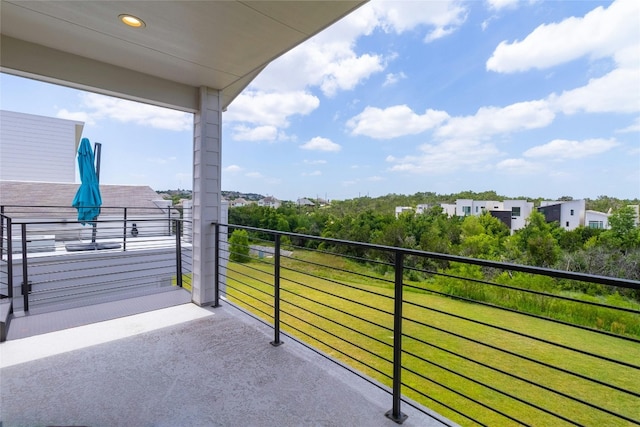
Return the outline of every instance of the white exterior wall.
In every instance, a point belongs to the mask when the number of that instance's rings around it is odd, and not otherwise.
[[[469,215],[473,214],[473,202],[475,202],[471,199],[457,199],[456,202],[455,214],[458,216],[462,216]],[[468,208],[468,213],[465,213],[465,208]]]
[[[429,209],[430,205],[428,204],[418,204],[416,208],[416,213],[418,214],[422,214],[426,212]]]
[[[440,203],[440,207],[443,209],[443,213],[450,217],[456,215],[456,204]]]
[[[74,121],[7,111],[0,111],[0,180],[48,182],[74,183],[76,174],[76,147],[82,132],[83,123]]]
[[[503,210],[503,203],[498,201],[472,201],[472,210],[471,215],[482,215],[483,211],[498,210]]]
[[[405,212],[413,212],[413,208],[404,206],[397,206],[399,207],[395,207],[395,217],[398,218],[400,214],[404,213]]]
[[[523,200],[505,200],[503,203],[503,210],[511,211],[513,214],[513,207],[520,207],[520,216],[514,216],[512,213],[511,220],[511,228],[512,232],[520,229],[524,228],[527,220],[534,208],[534,203]]]
[[[585,227],[596,228],[609,229],[609,225],[608,221],[609,215],[605,213],[600,212],[591,210],[585,210],[585,221],[584,223]],[[597,224],[591,224],[595,222]]]

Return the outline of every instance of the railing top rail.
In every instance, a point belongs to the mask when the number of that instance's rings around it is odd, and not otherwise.
[[[193,208],[178,206],[114,206],[103,205],[99,206],[83,206],[86,207],[97,207],[105,209],[168,209],[166,208],[175,209],[191,209]],[[5,204],[0,206],[6,208],[40,208],[63,209],[77,209],[70,205],[15,205]]]
[[[388,252],[396,252],[405,255],[411,255],[452,262],[458,262],[491,268],[535,274],[551,277],[560,278],[634,289],[640,289],[640,281],[628,279],[581,273],[534,266],[529,266],[504,262],[487,260],[439,253],[360,242],[350,241],[338,239],[265,229],[253,227],[212,222],[212,225],[219,225],[259,232],[269,233],[298,238],[311,239],[332,243]]]

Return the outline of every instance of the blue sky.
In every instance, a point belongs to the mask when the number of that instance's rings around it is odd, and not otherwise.
[[[433,191],[437,193],[493,190],[507,196],[596,198],[600,195],[640,199],[640,3],[636,0],[596,1],[491,0],[485,1],[372,1],[341,21],[273,62],[223,113],[223,190],[261,193],[289,201],[304,197],[336,199]],[[102,183],[150,185],[153,189],[191,188],[192,132],[190,115],[1,74],[1,109],[85,121],[84,137],[103,143]]]

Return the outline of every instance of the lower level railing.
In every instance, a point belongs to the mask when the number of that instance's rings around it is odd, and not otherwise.
[[[322,354],[345,365],[390,394],[388,417],[400,424],[405,418],[401,405],[408,404],[422,410],[427,407],[447,418],[439,421],[448,426],[450,420],[464,425],[595,426],[640,425],[640,304],[637,299],[640,282],[475,259],[224,224],[213,225],[229,231],[229,247],[221,245],[217,263],[226,267],[219,270],[219,286],[222,297],[274,327],[273,345],[283,344],[283,333],[310,346]],[[581,291],[593,285],[601,290],[593,297]],[[635,293],[636,299],[621,296]]]
[[[94,222],[98,233],[92,233],[93,224],[87,224],[84,228],[78,223],[22,219],[1,215],[0,296],[12,303],[11,310],[28,313],[56,310],[110,301],[169,289],[174,286],[190,288],[191,278],[192,253],[190,239],[184,239],[185,220],[173,219],[167,228],[166,220],[144,217],[130,217],[126,220],[101,220]],[[62,231],[66,228],[81,228],[77,235],[70,236]],[[136,233],[134,227],[139,227],[143,232]]]

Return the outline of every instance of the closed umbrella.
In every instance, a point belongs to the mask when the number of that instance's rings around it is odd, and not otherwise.
[[[88,222],[95,221],[100,213],[100,207],[102,204],[102,200],[99,187],[98,177],[96,173],[94,154],[89,139],[83,138],[78,149],[78,162],[81,184],[71,205],[76,208],[78,212],[78,220],[84,225]]]
[[[78,212],[78,220],[84,225],[91,223],[93,227],[92,234],[92,243],[88,244],[74,244],[66,245],[67,251],[77,251],[101,249],[96,242],[96,220],[100,213],[100,207],[102,204],[102,200],[99,187],[99,179],[96,171],[94,154],[89,139],[83,137],[78,149],[78,162],[81,184],[72,202],[72,206],[76,208]]]

